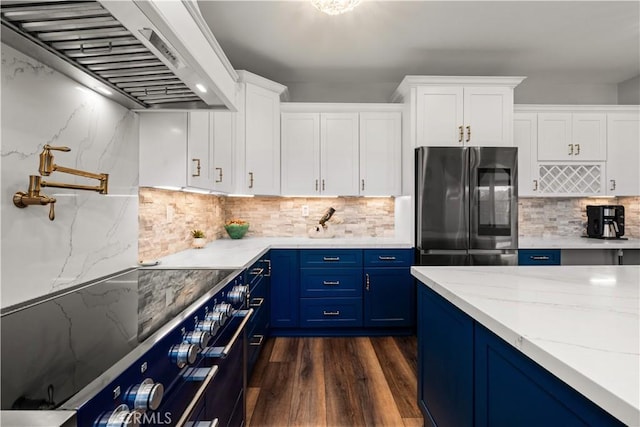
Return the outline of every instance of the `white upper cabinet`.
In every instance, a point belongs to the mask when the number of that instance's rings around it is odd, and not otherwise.
[[[188,114],[184,112],[164,112],[139,113],[139,145],[140,149],[139,182],[140,187],[156,186],[161,187],[170,187],[178,189],[187,186],[187,166],[192,161],[187,161]]]
[[[516,113],[514,115],[514,143],[518,150],[518,193],[519,197],[529,197],[538,195],[538,187],[539,179],[537,173],[537,164],[536,160],[537,144],[537,114],[533,113]]]
[[[188,113],[187,152],[188,165],[187,178],[187,182],[189,187],[204,189],[213,189],[213,172],[212,168],[213,158],[213,143],[210,133],[210,113],[207,111],[193,111]]]
[[[619,196],[640,196],[640,111],[624,113],[612,113],[607,115],[607,194]]]
[[[233,170],[234,158],[233,154],[235,137],[235,113],[227,112],[212,112],[210,118],[210,134],[213,135],[213,189],[219,192],[230,193],[234,191],[234,175]]]
[[[282,140],[282,194],[303,196],[318,195],[347,196],[369,195],[374,196],[390,196],[400,194],[402,113],[400,106],[393,104],[341,104],[285,103],[281,114]]]
[[[320,113],[281,113],[281,120],[281,172],[281,189],[283,195],[304,196],[320,194]]]
[[[502,87],[464,87],[464,144],[479,146],[513,146],[513,131],[512,127],[513,115],[513,89]]]
[[[238,117],[237,130],[236,164],[238,180],[236,188],[239,193],[259,195],[280,195],[280,96],[286,91],[286,87],[245,71],[237,71],[240,76],[241,105]]]
[[[368,113],[360,113],[360,160],[359,164],[360,170],[360,195],[379,196],[400,195],[401,191],[400,171],[401,161],[401,112]]]
[[[330,195],[359,195],[359,169],[358,165],[359,143],[358,113],[322,113],[320,119],[320,156],[321,160],[320,173],[320,188],[321,194]]]
[[[591,161],[606,161],[606,113],[562,113],[539,113],[538,118],[538,161],[576,161],[580,162]]]
[[[463,144],[463,87],[432,87],[418,87],[417,92],[417,132],[418,146],[450,146]]]

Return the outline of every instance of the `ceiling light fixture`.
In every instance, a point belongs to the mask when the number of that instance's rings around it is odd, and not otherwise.
[[[319,10],[329,15],[337,15],[353,10],[360,2],[360,0],[311,0],[312,4]]]

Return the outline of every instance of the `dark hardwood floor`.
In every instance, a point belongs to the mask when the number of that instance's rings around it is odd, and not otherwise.
[[[377,337],[297,338],[272,338],[266,343],[249,381],[247,393],[247,418],[249,427],[276,426],[325,426],[330,427],[349,426],[423,426],[423,420],[417,405],[417,350],[415,337]]]

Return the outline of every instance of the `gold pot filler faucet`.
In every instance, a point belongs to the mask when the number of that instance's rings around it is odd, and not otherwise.
[[[99,180],[100,184],[96,186],[43,181],[41,176],[35,175],[29,175],[29,186],[27,192],[16,192],[13,197],[14,205],[20,208],[25,208],[30,205],[40,205],[44,206],[50,203],[49,218],[52,222],[55,218],[54,205],[57,199],[39,193],[42,187],[52,187],[96,191],[102,194],[107,194],[108,190],[108,174],[100,173],[93,173],[57,165],[54,162],[54,157],[50,150],[54,150],[68,152],[72,150],[68,147],[58,147],[47,145],[43,146],[43,150],[40,156],[39,173],[43,176],[48,176],[55,171]]]

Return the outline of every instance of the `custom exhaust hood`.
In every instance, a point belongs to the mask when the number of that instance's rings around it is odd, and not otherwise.
[[[195,0],[153,2],[149,0],[87,1],[52,0],[39,2],[2,0],[0,7],[2,27],[2,41],[86,86],[103,94],[130,109],[218,109],[235,111],[235,83],[238,77],[201,16]]]

